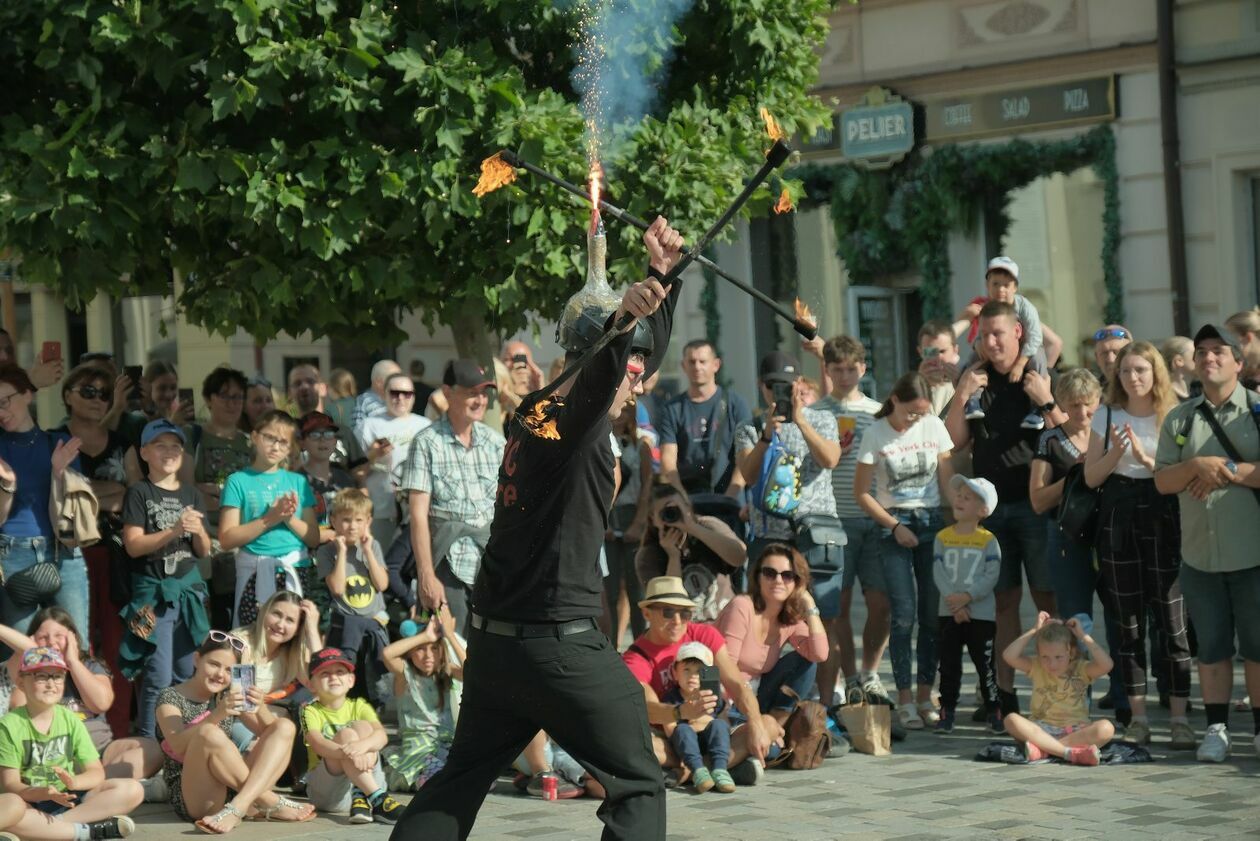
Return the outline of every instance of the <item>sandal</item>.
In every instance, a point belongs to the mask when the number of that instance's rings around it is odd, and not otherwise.
[[[279,795],[275,804],[268,807],[258,807],[258,815],[253,819],[260,821],[296,822],[305,822],[314,818],[316,811],[313,805],[300,803],[282,795]],[[303,816],[295,818],[284,818],[275,816],[276,812],[283,808],[290,808]]]
[[[219,824],[228,816],[232,815],[242,821],[246,818],[242,812],[230,803],[226,803],[219,811],[212,815],[198,819],[195,823],[196,828],[205,834],[218,835],[227,834],[230,830],[222,829]]]

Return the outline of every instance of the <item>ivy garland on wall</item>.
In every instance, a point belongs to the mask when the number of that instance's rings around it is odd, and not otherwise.
[[[1031,141],[1017,138],[1006,143],[920,147],[908,159],[888,170],[871,171],[850,164],[808,165],[795,168],[791,175],[802,180],[810,201],[829,204],[838,242],[838,251],[853,283],[868,283],[880,277],[916,267],[921,277],[920,291],[925,318],[951,318],[951,273],[948,255],[948,237],[953,230],[971,231],[984,211],[997,219],[1003,238],[1011,225],[1008,210],[1011,192],[1041,177],[1092,165],[1104,188],[1103,233],[1101,257],[1106,294],[1105,315],[1107,322],[1122,323],[1124,314],[1122,282],[1118,271],[1119,223],[1119,184],[1115,158],[1115,139],[1110,127],[1104,124],[1084,134],[1058,141]]]

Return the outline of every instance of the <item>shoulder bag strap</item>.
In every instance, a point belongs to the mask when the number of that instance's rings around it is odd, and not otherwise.
[[[718,457],[723,451],[725,444],[725,433],[730,422],[727,396],[724,388],[720,390],[722,395],[716,416],[717,426],[713,433],[710,455],[711,464],[715,464]],[[723,492],[725,488],[712,488],[713,492],[719,493]],[[720,477],[710,476],[714,480]]]
[[[1236,463],[1245,461],[1233,443],[1228,437],[1215,415],[1208,407],[1206,399],[1195,408],[1206,420],[1216,438],[1231,460]],[[1260,504],[1260,488],[1251,488],[1252,493]],[[1257,423],[1260,432],[1260,418]],[[1256,413],[1251,412],[1254,419]],[[1248,399],[1249,407],[1252,403]]]

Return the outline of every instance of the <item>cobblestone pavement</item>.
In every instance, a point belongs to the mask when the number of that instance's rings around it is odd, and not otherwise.
[[[887,839],[891,841],[928,841],[932,839],[1104,839],[1114,841],[1162,839],[1260,838],[1260,761],[1252,745],[1250,713],[1232,712],[1233,757],[1220,765],[1195,763],[1193,752],[1169,752],[1166,713],[1151,701],[1154,763],[1091,768],[1056,765],[1014,766],[971,761],[979,748],[999,738],[971,723],[965,696],[957,730],[948,737],[919,730],[895,745],[892,756],[876,758],[855,753],[828,760],[815,771],[768,771],[764,784],[728,795],[668,792],[668,841],[707,839],[737,841],[837,839]],[[487,799],[471,838],[476,839],[555,841],[598,838],[602,825],[594,814],[598,803],[585,799],[549,803],[517,794],[506,780],[501,780]],[[386,839],[390,830],[382,826],[350,826],[344,816],[321,816],[305,825],[249,823],[231,834],[237,841],[272,841],[276,839]],[[177,822],[166,806],[146,805],[137,815],[139,839],[171,839],[196,833],[194,827]],[[1200,735],[1205,725],[1197,696],[1191,722]],[[1242,686],[1241,667],[1237,668],[1236,685]],[[965,694],[975,681],[964,680]]]

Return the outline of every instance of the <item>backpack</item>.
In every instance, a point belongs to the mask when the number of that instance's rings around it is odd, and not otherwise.
[[[826,709],[821,703],[814,701],[799,701],[796,708],[784,724],[784,750],[773,762],[774,766],[797,770],[810,770],[819,767],[830,751],[831,739],[827,726],[828,716]]]
[[[760,476],[751,491],[752,502],[757,509],[769,515],[787,517],[798,508],[802,500],[801,458],[788,450],[776,432],[772,437],[764,455]]]

